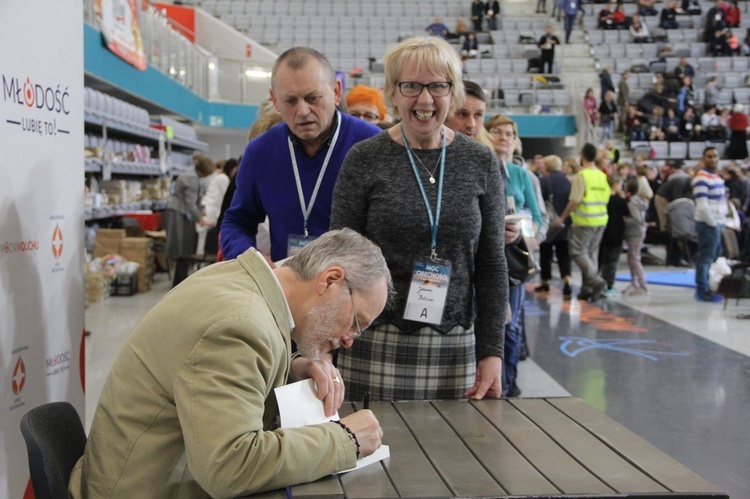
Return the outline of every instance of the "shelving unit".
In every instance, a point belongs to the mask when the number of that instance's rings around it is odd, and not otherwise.
[[[102,92],[86,87],[85,92],[85,143],[88,153],[84,163],[87,181],[93,191],[87,197],[87,205],[85,209],[85,221],[92,221],[118,217],[128,213],[145,210],[160,211],[166,208],[166,195],[135,201],[125,194],[123,202],[109,203],[100,191],[100,185],[120,181],[123,188],[127,182],[142,182],[146,180],[154,185],[154,180],[174,177],[192,165],[191,157],[194,152],[207,150],[209,145],[196,139],[194,128],[165,116],[150,116],[146,110]],[[130,189],[122,189],[122,193],[127,194]]]

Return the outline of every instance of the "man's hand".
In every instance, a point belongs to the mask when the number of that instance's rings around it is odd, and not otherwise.
[[[300,356],[293,359],[291,369],[293,379],[300,380],[311,378],[314,380],[317,386],[317,397],[324,402],[325,413],[327,417],[333,416],[342,404],[344,400],[345,387],[338,369],[332,364],[330,355],[322,356],[320,360],[310,360]]]
[[[464,396],[478,400],[485,398],[500,398],[502,394],[502,358],[495,356],[488,356],[479,361],[476,372],[476,376],[474,386],[465,392]]]
[[[381,446],[383,433],[379,423],[372,411],[363,409],[341,419],[342,422],[355,434],[360,445],[360,457],[364,457],[373,453]]]

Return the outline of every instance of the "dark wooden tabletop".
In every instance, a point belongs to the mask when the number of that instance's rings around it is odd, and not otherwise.
[[[645,497],[729,497],[725,493],[579,398],[522,399],[508,400],[371,403],[370,407],[379,419],[384,432],[383,442],[390,446],[390,458],[357,471],[324,478],[312,483],[291,487],[291,496],[309,498],[459,497]],[[287,497],[285,490],[260,495],[267,498]],[[359,407],[355,404],[339,410],[342,417]]]

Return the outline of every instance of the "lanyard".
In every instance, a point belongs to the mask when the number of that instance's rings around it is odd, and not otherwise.
[[[438,185],[438,192],[436,210],[434,218],[431,206],[420,177],[419,171],[414,159],[413,152],[407,141],[402,125],[401,130],[402,138],[412,167],[426,207],[431,227],[431,253],[430,258],[433,260],[437,259],[436,242],[441,209],[443,186],[445,167],[446,143],[446,134],[443,133],[439,180]]]
[[[288,146],[291,158],[300,204],[304,219],[304,236],[308,238],[308,220],[317,196],[323,178],[338,138],[341,125],[341,117],[337,112],[337,127],[325,158],[308,205],[305,205],[305,200],[294,148],[291,138],[288,136]]]

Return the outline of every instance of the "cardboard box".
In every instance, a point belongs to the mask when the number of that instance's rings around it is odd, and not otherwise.
[[[86,293],[86,303],[89,304],[98,302],[110,295],[110,276],[105,272],[93,272],[87,271],[85,275]]]
[[[155,264],[153,246],[153,239],[149,237],[129,237],[121,240],[120,254],[128,260],[139,264],[137,274],[137,291],[140,293],[145,292],[150,290],[153,277],[154,268]]]
[[[93,257],[101,257],[110,254],[119,254],[121,241],[125,238],[127,232],[123,229],[97,229],[93,252]]]

